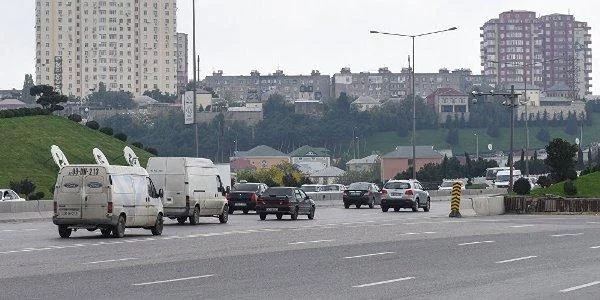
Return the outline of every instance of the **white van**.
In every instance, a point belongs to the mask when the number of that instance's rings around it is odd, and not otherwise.
[[[63,238],[68,238],[74,230],[85,228],[90,231],[100,230],[103,237],[108,237],[112,231],[112,236],[120,238],[124,236],[125,227],[134,227],[150,229],[153,235],[161,235],[163,228],[163,206],[160,200],[163,191],[157,192],[145,169],[138,166],[88,165],[66,165],[60,168],[54,192],[54,210],[53,223],[58,226],[59,235]]]
[[[199,224],[199,217],[218,217],[221,224],[228,222],[228,203],[225,197],[227,190],[223,185],[219,171],[211,160],[203,158],[177,157],[152,157],[148,160],[147,169],[149,174],[156,187],[164,191],[163,203],[166,218],[177,219],[178,223],[183,224],[189,218],[190,224]]]
[[[501,170],[503,171],[498,171],[495,179],[494,184],[496,188],[507,188],[509,187],[510,175],[510,170]],[[513,170],[513,185],[522,175],[520,170]]]

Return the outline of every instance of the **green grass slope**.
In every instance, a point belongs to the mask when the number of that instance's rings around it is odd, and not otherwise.
[[[27,177],[37,185],[36,191],[44,191],[46,200],[52,197],[50,191],[55,182],[58,169],[52,158],[49,147],[54,144],[60,147],[71,164],[88,163],[95,163],[91,150],[96,147],[103,151],[111,164],[120,165],[126,164],[123,154],[123,148],[128,144],[117,139],[86,127],[62,117],[50,116],[31,116],[15,118],[0,119],[0,188],[8,188],[10,181],[19,181]],[[140,158],[140,162],[144,167],[151,154],[143,150],[130,146]]]
[[[577,193],[576,197],[595,198],[600,197],[600,189],[598,189],[598,185],[600,182],[600,172],[595,172],[589,174],[578,177],[574,182],[577,189]],[[560,196],[565,196],[564,192],[563,187],[564,182],[560,182],[552,185],[547,188],[534,189],[531,193],[533,195],[544,195],[548,194]]]

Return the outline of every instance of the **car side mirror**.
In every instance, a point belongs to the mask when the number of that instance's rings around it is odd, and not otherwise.
[[[158,193],[158,197],[161,198],[165,197],[164,196],[164,192],[163,189],[159,189]]]

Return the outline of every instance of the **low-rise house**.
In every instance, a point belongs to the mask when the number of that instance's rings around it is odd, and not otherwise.
[[[346,164],[348,171],[361,172],[373,171],[374,166],[380,162],[380,156],[376,154],[375,154],[364,157],[365,158],[353,159],[349,160]]]
[[[289,153],[289,156],[291,159],[292,164],[299,165],[310,163],[319,163],[322,167],[320,168],[325,168],[331,166],[331,156],[328,149],[316,147],[312,147],[308,145],[304,145]]]
[[[0,101],[0,110],[16,109],[23,108],[27,107],[27,104],[19,100],[15,99],[5,99]]]
[[[397,174],[407,170],[412,164],[413,151],[412,146],[398,146],[395,150],[386,154],[381,157],[381,177],[383,181],[386,181],[393,178]],[[429,163],[441,163],[443,159],[443,155],[431,146],[415,146],[416,169],[418,170]]]
[[[339,177],[345,174],[345,171],[334,166],[330,166],[323,169],[317,171],[308,175],[309,179],[314,183],[323,184],[331,184],[336,183]]]
[[[269,168],[276,165],[283,163],[290,163],[290,157],[286,154],[280,151],[265,145],[259,145],[247,151],[236,151],[234,157],[229,158],[231,162],[237,159],[242,158],[250,162],[251,165],[258,169],[265,168]]]
[[[351,105],[355,107],[358,111],[368,111],[381,106],[381,103],[377,100],[372,97],[368,96],[360,96],[360,97],[351,103]]]

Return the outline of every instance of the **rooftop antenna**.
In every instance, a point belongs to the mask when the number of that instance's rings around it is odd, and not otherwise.
[[[58,165],[59,169],[65,166],[69,165],[69,163],[65,155],[59,147],[55,145],[51,145],[51,152],[54,162]]]
[[[108,160],[104,154],[101,150],[97,148],[93,148],[93,155],[95,160],[98,165],[106,166],[110,165],[109,164]]]
[[[131,166],[138,167],[140,167],[139,160],[138,156],[137,156],[133,150],[133,149],[128,146],[125,146],[123,151],[126,162]]]

